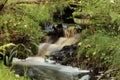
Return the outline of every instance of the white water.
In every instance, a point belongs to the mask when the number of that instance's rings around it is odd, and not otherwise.
[[[64,75],[66,77],[66,79],[63,79],[63,80],[73,80],[74,79],[74,76],[77,76],[78,74],[81,74],[81,73],[89,73],[90,71],[89,70],[82,70],[76,67],[66,66],[60,64],[55,64],[55,61],[54,61],[47,59],[46,60],[43,58],[42,57],[28,57],[29,58],[23,59],[21,60],[21,59],[14,58],[12,64],[17,64],[17,65],[24,65],[24,66],[28,66],[29,67],[29,66],[36,66],[36,68],[39,67],[39,69],[43,69],[44,68],[44,71],[48,70],[49,71],[49,70],[56,71],[60,74],[58,75],[55,72],[54,75],[52,76],[54,78],[55,74],[58,76],[63,75],[64,72]],[[58,79],[58,80],[62,80],[62,79]],[[50,73],[47,72],[48,74],[46,76]],[[70,78],[67,78],[67,77],[70,77]],[[45,72],[42,72],[45,73]],[[52,79],[49,79],[52,80]],[[38,71],[39,72],[39,70]],[[39,66],[40,66],[40,67]],[[59,77],[58,77],[59,78]]]
[[[65,37],[60,37],[54,44],[48,43],[41,43],[39,46],[38,56],[40,56],[44,57],[46,55],[50,55],[54,54],[55,51],[59,51],[60,50],[65,46],[69,46],[76,43],[78,41],[79,35],[77,34],[72,37],[67,37],[69,38]]]
[[[15,58],[14,57],[12,64],[21,66],[22,65],[23,67],[26,66],[28,67],[28,73],[26,73],[30,76],[28,77],[31,77],[31,75],[28,74],[32,73],[32,78],[33,77],[41,75],[39,76],[42,77],[43,75],[44,79],[44,80],[48,80],[46,79],[51,80],[75,80],[75,77],[73,76],[78,76],[78,74],[84,73],[88,73],[91,71],[87,70],[82,70],[76,67],[66,66],[56,63],[58,64],[55,63],[57,62],[47,59],[45,61],[44,56],[47,55],[51,55],[56,51],[57,51],[61,50],[64,46],[68,46],[74,44],[78,41],[79,35],[77,34],[73,36],[72,36],[68,37],[70,36],[65,37],[61,37],[54,43],[42,43],[39,45],[39,49],[37,57],[29,57],[25,59],[21,59],[23,60]],[[68,34],[67,32],[68,35],[72,33],[70,33]],[[36,73],[33,72],[36,71]],[[37,80],[39,79],[34,79]],[[70,32],[72,32],[71,30]],[[73,33],[71,34],[73,35]]]

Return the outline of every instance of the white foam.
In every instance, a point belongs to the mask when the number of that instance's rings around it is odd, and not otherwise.
[[[88,73],[91,71],[87,70],[82,70],[76,67],[66,66],[58,64],[52,64],[56,62],[55,61],[47,59],[46,61],[44,58],[40,57],[29,57],[23,60],[22,58],[22,60],[20,59],[14,58],[13,60],[13,64],[14,64],[29,65],[27,66],[32,65],[44,66],[50,69],[56,70],[67,74],[73,75],[77,75],[83,73]]]

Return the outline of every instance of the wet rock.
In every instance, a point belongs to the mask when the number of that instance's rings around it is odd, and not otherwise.
[[[62,24],[56,24],[58,25],[55,25],[51,26],[53,25],[48,26],[45,28],[45,32],[47,32],[47,35],[50,36],[55,36],[59,37],[64,36],[64,29],[63,31],[64,28]]]
[[[51,40],[51,44],[52,43],[56,42],[59,38],[59,37],[63,37],[64,35],[64,30],[66,27],[62,24],[58,24],[56,25],[50,25],[45,27],[45,33],[46,31],[48,38],[49,36],[49,40]]]
[[[90,75],[85,75],[78,80],[90,80],[91,79]]]
[[[68,46],[64,46],[60,51],[53,52],[55,53],[52,55],[51,54],[52,59],[56,61],[57,62],[59,62],[67,60],[67,63],[64,62],[64,65],[72,64],[71,60],[72,61],[73,61],[75,56],[76,56],[77,44],[73,44],[73,45]]]
[[[4,55],[0,54],[0,60],[3,60],[3,56]]]

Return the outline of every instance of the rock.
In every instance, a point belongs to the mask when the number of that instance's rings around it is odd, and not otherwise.
[[[56,61],[56,62],[65,61],[67,59],[72,58],[70,57],[75,57],[77,48],[77,44],[74,44],[69,46],[65,46],[59,51],[54,52],[54,53],[55,54],[51,55],[52,59]],[[70,63],[66,63],[66,65],[68,64]],[[70,64],[72,63],[71,61]]]
[[[58,24],[55,26],[56,25],[51,26],[53,25],[47,26],[45,29],[45,33],[46,31],[48,35],[51,36],[58,36],[59,37],[64,36],[64,31],[63,30],[64,28],[62,24]]]
[[[90,80],[91,79],[90,75],[85,75],[78,80]]]
[[[15,74],[15,78],[20,78],[20,75],[19,74]]]
[[[3,56],[4,55],[0,54],[0,60],[3,60]]]

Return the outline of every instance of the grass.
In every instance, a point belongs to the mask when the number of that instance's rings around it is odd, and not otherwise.
[[[15,72],[15,71],[10,69],[10,68],[5,66],[5,64],[4,66],[2,61],[0,61],[0,80],[30,80],[24,77],[21,77],[13,72]]]

